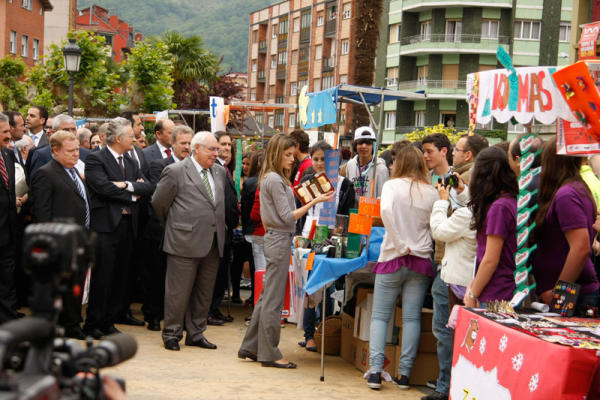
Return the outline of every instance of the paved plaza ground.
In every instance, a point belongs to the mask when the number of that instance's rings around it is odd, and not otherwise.
[[[118,375],[126,380],[129,399],[149,400],[176,399],[312,399],[418,399],[426,393],[430,393],[429,389],[420,387],[405,391],[400,390],[391,383],[385,383],[379,392],[368,389],[360,371],[339,357],[335,356],[325,356],[325,381],[320,383],[320,354],[308,352],[296,344],[304,337],[294,324],[287,324],[282,331],[280,348],[285,356],[299,365],[297,370],[285,370],[263,367],[258,363],[237,359],[237,352],[246,329],[243,318],[250,313],[250,309],[235,305],[232,309],[233,322],[220,327],[208,326],[205,337],[218,346],[217,351],[185,346],[182,339],[180,352],[164,350],[159,332],[151,332],[145,328],[119,325],[119,329],[134,336],[138,343],[138,352],[134,358],[111,369],[102,370],[103,373]],[[138,318],[142,317],[137,303],[134,307],[134,315]]]

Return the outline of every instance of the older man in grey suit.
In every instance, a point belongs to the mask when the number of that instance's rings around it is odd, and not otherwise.
[[[181,162],[170,165],[163,170],[152,199],[152,205],[159,221],[165,228],[163,250],[167,255],[167,267],[165,289],[164,327],[162,337],[166,350],[180,350],[179,343],[183,335],[184,319],[187,332],[185,345],[216,349],[216,345],[209,342],[203,335],[205,329],[220,257],[223,253],[225,230],[224,190],[226,175],[225,169],[215,163],[218,154],[219,144],[211,132],[197,132],[191,142],[192,155]]]

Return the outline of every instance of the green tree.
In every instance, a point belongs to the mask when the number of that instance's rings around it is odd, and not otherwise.
[[[126,100],[121,87],[121,68],[112,62],[110,48],[105,45],[104,37],[85,31],[76,31],[68,33],[68,38],[75,38],[82,51],[79,71],[74,74],[74,107],[79,107],[84,109],[87,116],[112,116],[118,114]],[[59,46],[55,44],[50,46],[48,54],[44,64],[36,65],[27,73],[26,82],[33,94],[32,102],[46,106],[50,109],[59,104],[66,104],[68,100],[69,74],[65,71],[62,49],[67,42],[66,40]]]
[[[140,110],[147,112],[170,109],[174,107],[173,100],[173,61],[172,56],[169,52],[166,44],[160,41],[154,41],[147,40],[137,43],[124,63],[124,67],[130,74],[130,101],[129,108],[133,110]]]
[[[217,56],[204,49],[202,38],[198,35],[186,36],[174,31],[167,31],[159,39],[166,44],[168,51],[172,56],[174,65],[173,76],[174,101],[178,104],[183,104],[189,102],[187,98],[188,94],[187,86],[193,82],[197,82],[202,86],[206,86],[216,81],[219,62]]]
[[[0,104],[3,110],[17,110],[22,107],[27,103],[26,92],[26,87],[20,80],[23,76],[25,69],[25,63],[19,58],[14,58],[9,56],[0,59]]]

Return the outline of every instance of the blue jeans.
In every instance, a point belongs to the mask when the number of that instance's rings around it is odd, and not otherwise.
[[[453,346],[452,334],[450,329],[446,327],[449,317],[448,294],[448,288],[441,278],[438,270],[434,279],[431,290],[434,309],[432,327],[434,335],[438,341],[437,346],[437,350],[439,369],[439,374],[437,382],[436,392],[448,394],[449,390],[452,362]]]
[[[370,357],[369,362],[371,372],[382,372],[385,356],[385,347],[387,327],[395,306],[398,295],[402,293],[402,333],[401,356],[397,374],[409,377],[418,350],[421,328],[421,311],[425,295],[431,279],[427,276],[404,267],[391,274],[376,274],[372,315],[370,329]]]

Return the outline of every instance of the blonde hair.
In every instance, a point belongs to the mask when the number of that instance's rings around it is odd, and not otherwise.
[[[64,141],[69,140],[74,140],[78,141],[78,140],[74,133],[62,130],[58,130],[60,131],[54,132],[50,138],[50,145],[51,149],[55,148],[59,150],[61,149],[64,142]]]
[[[403,146],[395,154],[395,159],[392,167],[391,176],[393,178],[398,178],[409,177],[424,183],[428,183],[429,174],[423,154],[419,149],[413,146]]]
[[[267,145],[263,163],[259,178],[259,184],[265,175],[270,172],[274,172],[280,175],[287,184],[291,184],[289,178],[291,171],[283,168],[282,161],[284,152],[288,149],[297,145],[296,141],[291,137],[282,133],[278,133],[270,139]]]

